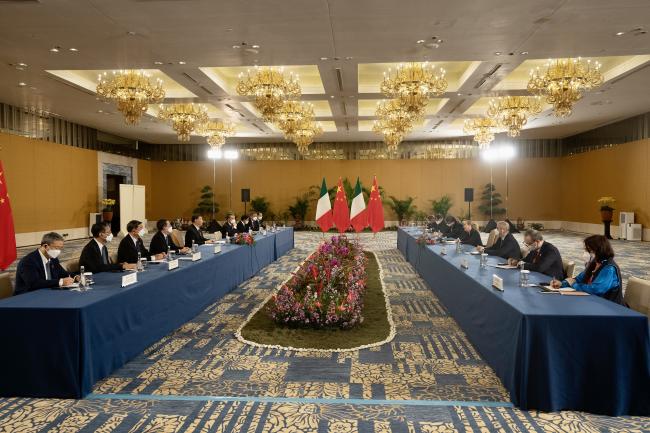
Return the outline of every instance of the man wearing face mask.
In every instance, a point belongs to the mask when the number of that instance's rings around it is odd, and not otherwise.
[[[186,247],[181,248],[173,243],[171,236],[173,229],[169,221],[170,220],[161,219],[157,221],[157,233],[152,238],[149,251],[152,254],[167,253],[168,249],[173,252],[185,254],[190,250]]]
[[[167,253],[161,253],[153,255],[145,248],[142,238],[146,233],[146,231],[142,222],[137,220],[131,220],[127,225],[128,234],[121,241],[118,248],[118,261],[121,263],[138,263],[138,251],[143,259],[144,257],[148,260],[159,260],[165,257]]]
[[[255,232],[260,230],[260,224],[258,216],[259,215],[255,212],[251,212],[250,217],[249,227]]]
[[[258,212],[258,224],[260,228],[265,229],[266,229],[266,226],[263,222],[263,214],[260,212]]]
[[[188,229],[185,235],[185,247],[190,248],[192,247],[192,241],[197,245],[202,245],[208,243],[212,243],[212,240],[209,240],[203,236],[201,228],[204,222],[202,216],[198,215],[193,215],[191,219],[192,224],[188,228]]]
[[[64,239],[59,233],[51,232],[44,235],[39,248],[21,259],[18,264],[16,274],[15,295],[17,295],[40,289],[62,287],[70,285],[79,279],[79,276],[74,277],[61,266],[58,259],[64,245]]]
[[[562,260],[559,250],[553,245],[543,239],[543,235],[535,229],[527,229],[524,234],[524,241],[531,251],[520,261],[511,257],[508,261],[510,265],[521,265],[524,269],[541,273],[560,280],[564,279],[564,272]]]
[[[230,213],[226,216],[226,221],[222,227],[221,232],[223,240],[227,237],[234,237],[237,232],[236,222],[236,218],[234,214]]]
[[[123,270],[135,269],[135,264],[121,263],[112,263],[108,250],[108,245],[113,239],[110,223],[104,222],[93,224],[91,231],[93,238],[82,250],[79,262],[79,266],[84,266],[85,270],[94,273]]]
[[[509,231],[509,224],[504,221],[499,221],[497,224],[497,228],[499,236],[495,243],[489,249],[478,245],[477,249],[478,251],[487,253],[488,255],[497,256],[507,259],[515,259],[518,261],[521,257],[521,250],[515,238]]]
[[[249,216],[245,214],[241,216],[240,220],[237,224],[237,232],[240,233],[248,233],[250,226],[250,220]]]

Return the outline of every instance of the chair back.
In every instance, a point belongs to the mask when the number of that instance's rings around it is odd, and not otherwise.
[[[109,256],[111,261],[111,263],[118,263],[118,256],[117,251],[113,251],[115,252],[110,252]]]
[[[576,266],[574,261],[566,260],[567,259],[562,259],[563,268],[566,278],[573,278],[575,273],[575,268]]]
[[[628,304],[630,308],[649,317],[650,319],[650,281],[630,276],[628,280],[627,286],[624,297],[624,301]]]
[[[0,299],[11,297],[13,294],[14,290],[12,286],[9,273],[2,273],[0,276]]]
[[[70,273],[79,273],[80,270],[79,259],[70,259],[60,264]]]
[[[489,232],[489,234],[488,239],[486,243],[485,247],[488,248],[492,247],[495,243],[497,239],[498,235],[498,230],[496,229],[494,229]]]
[[[176,229],[173,229],[171,236],[172,241],[177,247],[181,248],[184,246],[184,242],[183,237],[180,231]]]

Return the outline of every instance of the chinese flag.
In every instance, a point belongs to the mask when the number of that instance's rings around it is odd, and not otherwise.
[[[335,225],[339,232],[339,233],[343,233],[349,228],[350,224],[350,218],[348,205],[346,196],[345,191],[343,187],[341,178],[339,178],[335,200],[333,211]]]
[[[15,261],[17,257],[16,246],[15,233],[12,214],[2,162],[0,160],[0,270],[4,270]]]
[[[367,209],[368,217],[368,224],[374,233],[383,229],[385,225],[382,200],[379,191],[376,177],[375,175],[372,185]]]

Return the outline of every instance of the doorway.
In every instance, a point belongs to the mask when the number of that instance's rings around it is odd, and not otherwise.
[[[113,207],[113,218],[111,222],[111,230],[114,235],[118,234],[120,230],[120,213],[119,190],[119,184],[126,184],[126,176],[111,174],[106,174],[105,184],[106,186],[106,198],[115,200],[115,204]]]

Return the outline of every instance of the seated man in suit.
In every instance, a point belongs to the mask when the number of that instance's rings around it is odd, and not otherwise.
[[[483,246],[482,241],[479,233],[473,226],[472,221],[468,220],[463,220],[463,232],[460,238],[461,243],[470,245],[475,246]]]
[[[15,287],[15,295],[17,295],[44,288],[51,288],[67,286],[79,280],[79,276],[74,277],[62,267],[57,258],[60,254],[64,245],[64,239],[59,233],[51,232],[44,235],[39,248],[23,257],[17,265]]]
[[[222,226],[221,233],[222,235],[222,239],[225,239],[227,237],[234,237],[237,232],[236,218],[234,214],[228,213],[226,217],[226,220]]]
[[[561,281],[565,278],[562,260],[559,250],[553,245],[548,242],[544,241],[542,234],[536,230],[529,229],[524,232],[524,242],[530,248],[530,252],[520,261],[513,258],[509,259],[509,264],[514,265],[522,264],[524,269],[542,273]]]
[[[441,232],[444,230],[442,229],[447,229],[447,227],[444,223],[444,221],[442,215],[438,214],[434,215],[436,216],[431,216],[429,222],[426,227],[434,232]]]
[[[241,216],[240,220],[237,224],[237,232],[240,233],[248,233],[250,227],[250,220],[249,216],[245,214]]]
[[[94,273],[124,270],[135,269],[135,264],[123,263],[112,263],[108,250],[107,244],[111,242],[113,238],[111,231],[111,227],[110,223],[104,222],[94,224],[91,228],[93,239],[84,246],[79,261],[79,265],[84,266],[85,270]]]
[[[171,234],[172,234],[173,228],[169,220],[161,219],[158,220],[156,225],[157,229],[157,233],[152,237],[149,250],[150,254],[167,253],[168,250],[176,253],[180,253],[184,254],[188,252],[190,248],[184,247],[179,247],[173,242]]]
[[[447,215],[445,218],[445,224],[444,224],[447,228],[443,233],[446,237],[451,238],[457,239],[461,237],[463,233],[463,226],[456,219],[456,218],[451,215]]]
[[[202,245],[208,243],[213,243],[213,241],[208,239],[203,236],[201,228],[203,225],[203,220],[202,216],[198,215],[193,215],[191,218],[191,224],[188,229],[185,235],[185,247],[191,248],[193,243],[197,245]]]
[[[251,212],[249,216],[249,227],[255,232],[259,231],[260,229],[260,224],[257,212]]]
[[[266,229],[266,226],[264,222],[263,221],[263,216],[262,212],[258,212],[258,222],[261,229]]]
[[[118,249],[118,262],[123,263],[138,263],[138,253],[140,253],[141,258],[145,258],[148,260],[159,260],[166,257],[166,253],[161,253],[153,255],[145,248],[142,238],[146,233],[146,231],[142,222],[137,220],[131,220],[127,225],[127,234],[120,243]]]
[[[503,221],[499,221],[497,224],[497,228],[499,235],[494,245],[489,248],[485,248],[481,246],[477,247],[478,251],[487,253],[488,255],[499,256],[506,259],[510,259],[510,258],[519,260],[521,257],[521,251],[517,242],[513,235],[509,231],[509,226],[507,222]]]

